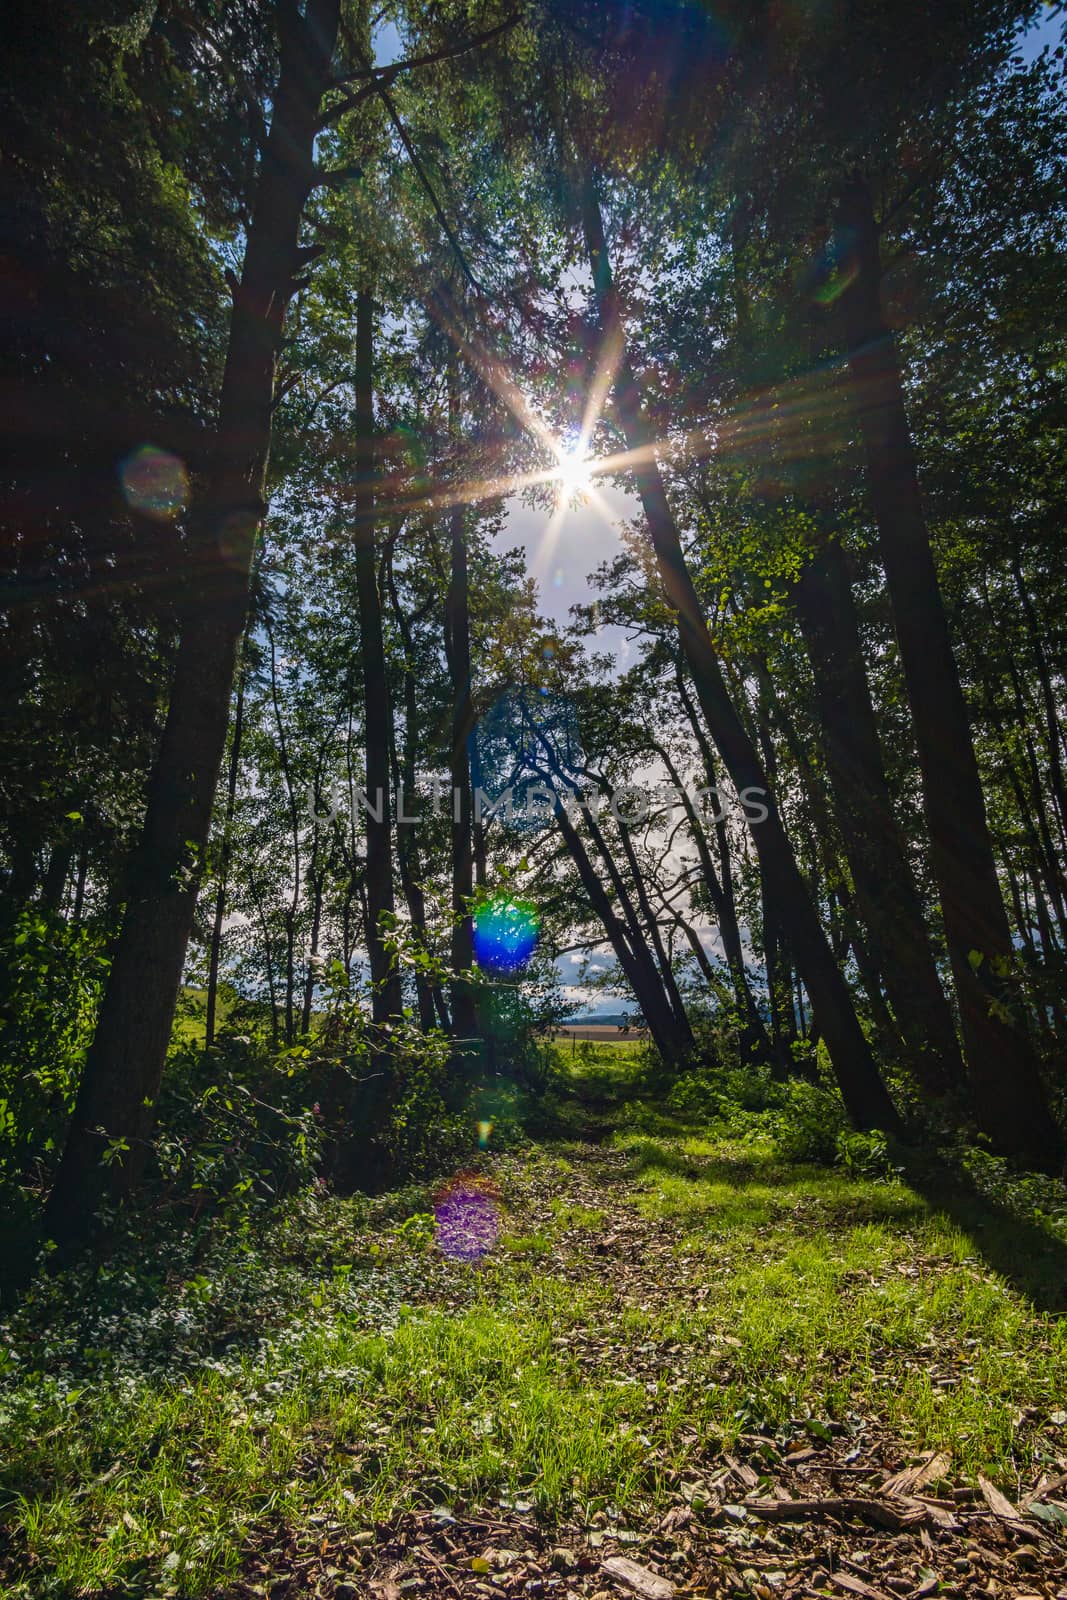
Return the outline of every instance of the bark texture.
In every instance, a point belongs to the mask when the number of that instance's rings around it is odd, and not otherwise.
[[[865,182],[857,176],[843,190],[838,213],[843,238],[855,253],[856,277],[843,298],[851,394],[863,438],[870,503],[876,524],[917,747],[933,869],[939,889],[947,943],[959,1008],[965,1056],[979,1123],[999,1149],[1054,1172],[1064,1164],[1064,1141],[1049,1109],[1029,1034],[1012,981],[1015,953],[998,877],[968,715],[924,515],[896,343],[881,313],[879,243],[870,194]]]

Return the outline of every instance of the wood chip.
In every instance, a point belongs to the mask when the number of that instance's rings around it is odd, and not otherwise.
[[[833,1585],[844,1592],[860,1597],[864,1600],[890,1600],[885,1592],[867,1583],[863,1580],[846,1573],[840,1573],[830,1574],[830,1580]]]
[[[1007,1521],[1020,1521],[1020,1511],[987,1479],[979,1474],[978,1482],[983,1496],[990,1511],[997,1517]]]
[[[742,1483],[746,1490],[756,1489],[759,1483],[759,1476],[748,1464],[740,1463],[729,1455],[725,1455],[725,1459],[733,1475]]]
[[[617,1584],[641,1597],[641,1600],[673,1600],[675,1593],[675,1584],[625,1557],[613,1556],[602,1561],[602,1570]]]
[[[920,1502],[885,1501],[854,1496],[817,1499],[781,1500],[773,1499],[747,1500],[744,1507],[752,1514],[769,1521],[800,1520],[822,1516],[859,1517],[896,1531],[916,1527],[928,1518],[927,1508]]]
[[[1024,1511],[1034,1504],[1040,1502],[1067,1483],[1067,1472],[1052,1478],[1043,1473],[1038,1483],[1022,1502],[1022,1510]]]
[[[921,1508],[929,1521],[945,1531],[957,1531],[960,1527],[960,1523],[948,1505],[922,1497],[900,1497],[902,1504]]]
[[[918,1463],[895,1474],[882,1484],[882,1492],[891,1495],[909,1496],[926,1485],[946,1476],[951,1463],[950,1458],[947,1454],[939,1452],[928,1452]]]

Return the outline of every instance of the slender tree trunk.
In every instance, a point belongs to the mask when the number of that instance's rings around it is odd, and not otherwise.
[[[273,947],[262,896],[256,885],[253,873],[250,882],[250,888],[259,918],[263,937],[265,967],[271,1016],[271,1025],[272,1041],[275,1047],[279,1044],[279,1010],[274,969]]]
[[[707,786],[715,797],[714,824],[721,890],[721,903],[715,900],[712,888],[713,870],[708,877],[708,888],[712,894],[725,956],[731,973],[739,1006],[748,1019],[744,1026],[740,1042],[744,1058],[772,1063],[775,1057],[775,1049],[753,994],[747,971],[734,890],[732,857],[725,806],[719,802],[717,768],[713,752],[699,714],[686,685],[683,669],[679,663],[676,669],[676,680],[679,696],[700,752]]]
[[[681,798],[701,866],[703,880],[714,910],[740,1021],[742,1054],[747,1059],[772,1063],[774,1051],[748,981],[731,883],[729,896],[716,871],[709,842],[699,814],[666,748],[657,744],[653,745]],[[723,807],[715,803],[716,828],[725,828]],[[684,927],[687,938],[692,946],[688,928]],[[709,787],[715,786],[709,778]]]
[[[623,911],[624,926],[629,930],[629,942],[635,961],[644,971],[646,992],[660,991],[665,1014],[670,1020],[669,1028],[665,1029],[670,1041],[670,1064],[679,1065],[693,1045],[692,1031],[661,940],[654,913],[647,899],[625,825],[620,822],[620,833],[641,908],[640,916],[606,838],[593,816],[588,815],[588,827]],[[650,944],[659,964],[648,951]]]
[[[311,910],[308,958],[304,981],[301,1011],[301,1033],[306,1036],[310,1031],[321,929],[325,884],[328,867],[328,849],[324,850],[320,821],[313,822],[312,849],[306,880],[311,890]],[[315,817],[319,812],[319,802],[322,780],[330,749],[330,743],[321,746],[316,766],[313,794]]]
[[[308,968],[305,978],[301,1014],[301,1032],[305,1035],[310,1032],[314,995],[317,960],[320,942],[325,876],[319,868],[318,858],[319,844],[316,838],[308,879],[312,887],[312,906]]]
[[[1012,551],[1012,571],[1017,594],[1026,624],[1027,633],[1037,672],[1045,714],[1045,730],[1049,759],[1049,774],[1058,817],[1061,845],[1067,844],[1067,787],[1063,766],[1063,731],[1058,711],[1050,666],[1033,600],[1025,581],[1019,552],[1017,548]]]
[[[445,641],[452,692],[450,737],[452,912],[451,966],[454,975],[451,990],[452,1032],[457,1045],[466,1041],[466,1056],[479,1033],[475,995],[469,976],[473,968],[474,824],[469,742],[474,723],[471,669],[468,562],[465,506],[458,504],[450,511],[450,571],[446,605]],[[453,363],[448,375],[450,425],[454,434],[460,426],[459,382]]]
[[[210,1049],[215,1040],[218,983],[227,894],[237,787],[240,765],[243,723],[245,681],[243,669],[239,674],[232,736],[218,883],[211,936],[206,1005],[205,1048]]]
[[[1030,868],[1035,882],[1043,883],[1050,901],[1057,910],[1060,926],[1064,926],[1064,908],[1058,885],[1059,865],[1054,853],[1051,859],[1043,844],[1039,821],[1025,788],[1015,756],[1008,721],[998,701],[996,689],[976,651],[968,645],[965,653],[971,661],[972,677],[979,700],[981,714],[999,749],[1008,783],[1016,802],[1018,819],[1026,845]]]
[[[41,893],[41,903],[43,908],[51,912],[58,911],[62,903],[74,852],[72,846],[55,845],[51,850],[48,865],[44,875]]]
[[[397,806],[397,857],[401,883],[413,930],[422,948],[428,947],[425,899],[419,875],[414,822],[406,820],[407,809],[415,792],[417,739],[419,725],[416,657],[410,619],[405,616],[398,594],[391,557],[385,563],[385,573],[394,620],[402,638],[404,660],[403,689],[405,731],[402,762],[394,728],[392,747],[392,764],[397,793],[405,797],[404,807]],[[448,1020],[440,985],[431,982],[423,972],[417,971],[415,980],[420,1026],[424,1032],[436,1027],[440,1016],[446,1025]]]
[[[291,2],[281,7],[280,71],[247,239],[241,283],[236,291],[213,457],[191,512],[196,552],[164,733],[149,784],[145,821],[119,936],[67,1142],[47,1209],[45,1231],[59,1243],[72,1242],[87,1232],[104,1186],[121,1196],[134,1185],[143,1171],[192,921],[226,735],[237,647],[245,623],[254,543],[264,504],[277,353],[299,266],[299,228],[313,176],[314,145],[322,95],[328,84],[339,23],[340,0],[309,0],[303,16]]]
[[[374,1021],[379,1024],[399,1015],[402,1009],[401,978],[383,940],[383,917],[387,923],[394,917],[392,830],[389,788],[392,723],[375,552],[373,361],[373,303],[371,294],[363,289],[357,298],[356,362],[356,434],[355,559],[364,691],[366,789],[370,800],[366,817],[367,863],[368,947]]]
[[[1050,1112],[1031,1043],[1011,979],[1014,951],[997,873],[967,712],[926,527],[895,341],[881,314],[879,245],[869,190],[858,177],[841,194],[840,224],[851,231],[859,272],[844,298],[851,389],[863,436],[868,484],[916,738],[934,875],[939,887],[948,948],[959,1005],[965,1054],[979,1123],[999,1149],[1053,1171],[1064,1163],[1064,1140]]]
[[[857,1127],[899,1130],[900,1122],[859,1026],[845,979],[836,966],[819,919],[799,871],[762,767],[731,700],[684,555],[654,453],[655,438],[644,416],[637,382],[626,350],[624,325],[611,274],[599,205],[592,184],[583,185],[583,220],[605,346],[618,352],[619,363],[614,386],[617,413],[635,462],[633,469],[666,597],[677,616],[681,645],[707,725],[741,799],[753,798],[766,809],[766,818],[750,825],[762,869],[774,887],[777,908],[806,986],[850,1116]]]
[[[88,866],[88,850],[84,845],[79,852],[72,915],[72,923],[76,926],[80,924],[83,915]]]
[[[589,857],[580,835],[562,803],[556,803],[556,818],[560,831],[577,868],[581,883],[594,913],[600,921],[649,1028],[653,1043],[665,1063],[671,1066],[680,1065],[681,1057],[675,1020],[646,950],[635,949],[627,937],[624,925],[616,915],[599,873]]]
[[[807,566],[792,594],[813,671],[820,736],[837,819],[855,889],[858,912],[867,928],[909,1062],[924,1089],[938,1095],[963,1082],[963,1067],[952,1014],[939,980],[918,893],[892,805],[868,684],[846,555],[835,538],[828,536]]]
[[[295,1036],[295,953],[297,920],[302,884],[302,870],[299,811],[288,753],[288,743],[278,693],[276,650],[272,626],[268,615],[266,622],[269,644],[271,697],[277,735],[279,761],[286,789],[293,853],[293,875],[289,902],[284,913],[286,933],[285,996],[285,1042],[292,1046]]]

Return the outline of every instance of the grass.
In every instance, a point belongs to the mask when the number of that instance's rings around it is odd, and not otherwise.
[[[373,1204],[307,1195],[276,1209],[249,1232],[216,1240],[196,1270],[167,1270],[165,1245],[157,1254],[151,1292],[128,1262],[105,1263],[93,1281],[54,1279],[0,1333],[0,1420],[7,1445],[0,1486],[8,1542],[0,1577],[8,1596],[211,1594],[266,1527],[373,1529],[404,1505],[469,1504],[516,1495],[544,1514],[590,1515],[610,1503],[637,1521],[652,1515],[681,1476],[701,1471],[742,1436],[761,1436],[773,1452],[807,1431],[884,1431],[905,1451],[944,1448],[962,1480],[984,1471],[1014,1494],[1063,1448],[1067,1342],[1063,1322],[1042,1314],[983,1263],[972,1238],[900,1178],[866,1179],[832,1169],[784,1165],[766,1143],[714,1140],[652,1108],[597,1152],[573,1146],[535,1149],[491,1163],[506,1215],[496,1250],[478,1265],[442,1260],[407,1213],[423,1218],[432,1202],[426,1192]],[[598,1047],[575,1086],[589,1100],[606,1085],[614,1106],[639,1069],[628,1057],[614,1083]]]
[[[681,1222],[686,1249],[699,1253],[715,1276],[715,1296],[697,1316],[668,1321],[660,1336],[707,1343],[726,1333],[738,1341],[732,1358],[733,1382],[711,1394],[708,1423],[727,1429],[733,1400],[755,1420],[780,1428],[796,1417],[873,1416],[915,1448],[944,1448],[965,1477],[983,1470],[1018,1490],[1021,1479],[1032,1476],[1045,1446],[1033,1424],[1049,1423],[1067,1389],[1067,1329],[1061,1320],[1041,1316],[984,1266],[971,1239],[902,1181],[870,1182],[829,1169],[782,1166],[768,1147],[738,1149],[694,1137],[667,1144],[634,1134],[626,1142],[638,1166],[637,1203],[645,1215]]]

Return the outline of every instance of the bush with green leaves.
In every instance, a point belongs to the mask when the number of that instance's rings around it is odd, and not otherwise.
[[[673,1083],[667,1097],[669,1108],[683,1114],[717,1121],[731,1125],[751,1114],[760,1113],[777,1104],[781,1090],[768,1067],[760,1065],[741,1066],[717,1062],[684,1074]]]
[[[781,1093],[776,1119],[776,1146],[782,1157],[789,1161],[831,1165],[837,1160],[839,1137],[849,1130],[844,1106],[835,1088],[794,1077],[781,1086]]]
[[[838,1135],[836,1157],[837,1163],[854,1177],[878,1180],[888,1180],[898,1177],[903,1169],[895,1164],[886,1134],[880,1130],[862,1131],[847,1129]]]
[[[91,1037],[107,962],[102,933],[32,907],[25,909],[9,929],[0,956],[0,1179],[18,1178],[39,1156],[47,1156],[61,1143],[74,1103],[82,1061]]]
[[[156,1173],[167,1200],[189,1204],[197,1215],[206,1206],[250,1204],[293,1192],[315,1177],[323,1156],[323,1129],[306,1074],[287,1052],[272,1055],[262,1043],[243,1036],[223,1035],[210,1052],[188,1043],[172,1053],[159,1104],[155,1145]]]

